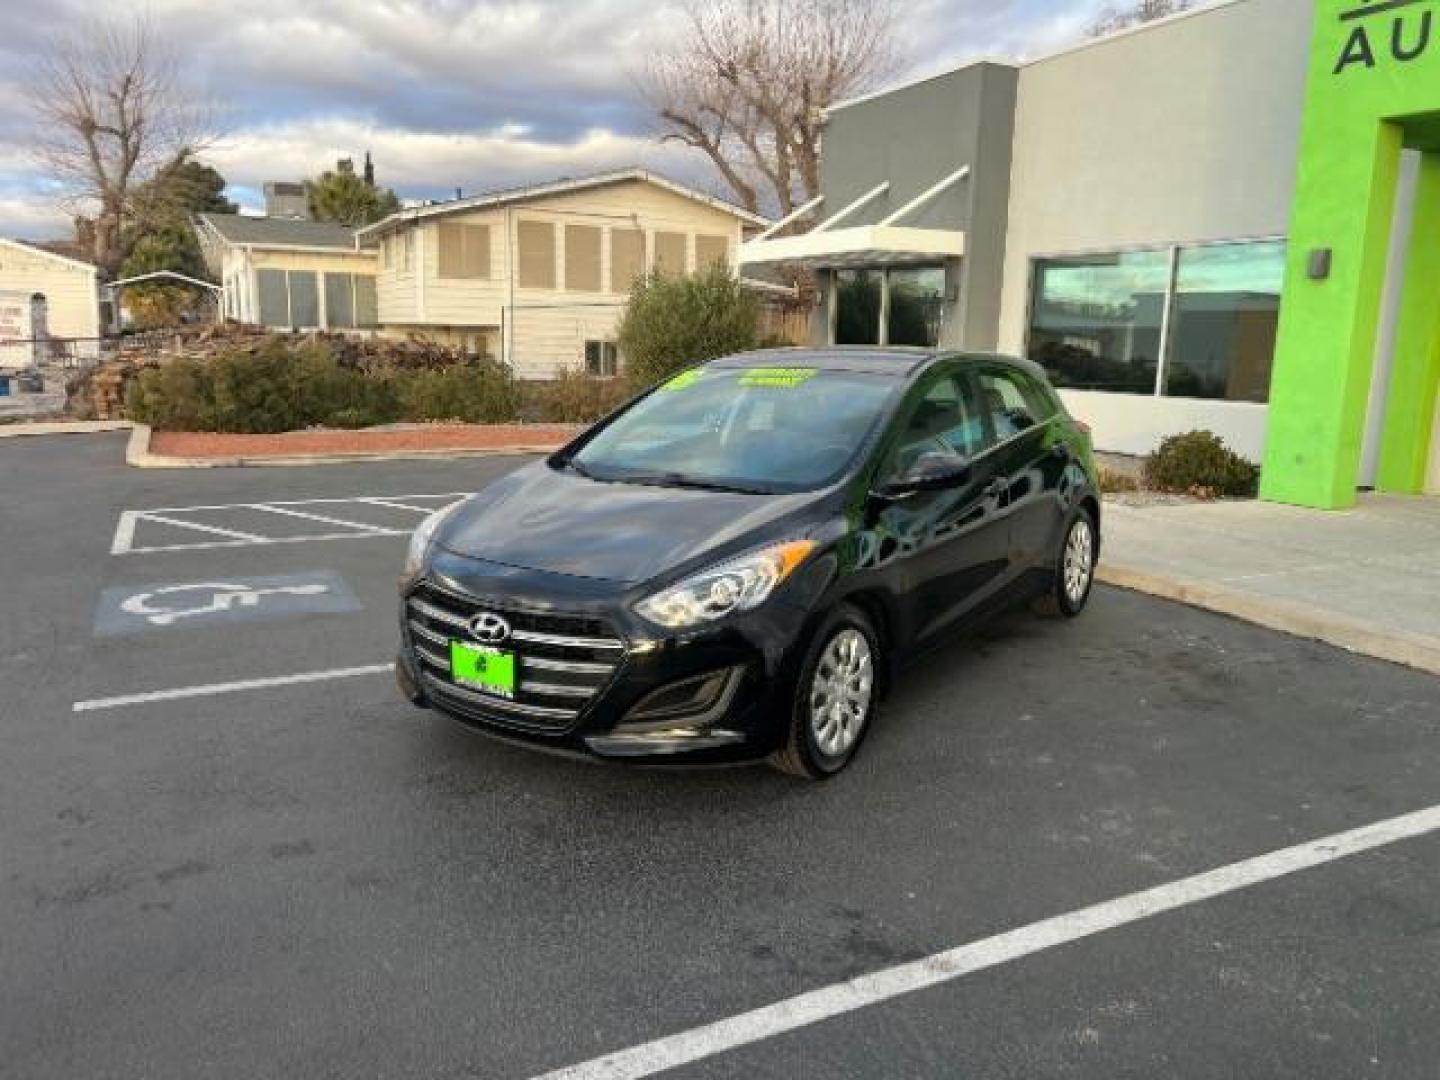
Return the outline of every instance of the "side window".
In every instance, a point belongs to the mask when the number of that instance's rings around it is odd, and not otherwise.
[[[993,370],[980,372],[977,376],[983,409],[990,416],[996,442],[1010,438],[1048,419],[1052,410],[1039,388],[1034,386],[1022,374]]]
[[[899,440],[892,452],[885,471],[891,476],[908,470],[924,453],[953,453],[968,457],[978,454],[984,447],[983,420],[967,381],[959,375],[946,375],[934,381],[920,398],[909,406],[900,423]]]

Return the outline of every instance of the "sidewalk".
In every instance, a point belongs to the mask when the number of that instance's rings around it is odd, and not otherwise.
[[[1356,508],[1345,511],[1319,511],[1256,501],[1134,506],[1106,500],[1100,580],[1216,610],[1250,621],[1440,674],[1440,499],[1362,494]]]
[[[416,424],[357,430],[318,429],[265,435],[174,432],[155,432],[143,425],[136,425],[126,461],[133,466],[148,468],[198,468],[241,465],[306,464],[433,456],[455,456],[485,453],[549,453],[570,440],[581,428],[573,425],[551,424],[467,425]]]

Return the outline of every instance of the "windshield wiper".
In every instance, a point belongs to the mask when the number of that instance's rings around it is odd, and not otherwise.
[[[766,489],[716,481],[711,481],[693,477],[677,472],[664,472],[628,474],[615,479],[628,483],[729,493],[748,494],[770,494]]]

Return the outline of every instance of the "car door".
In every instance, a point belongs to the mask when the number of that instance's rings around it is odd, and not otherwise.
[[[906,624],[917,640],[929,639],[959,621],[1000,587],[1008,561],[1008,537],[997,519],[999,491],[991,460],[982,453],[986,440],[985,423],[973,385],[958,366],[948,366],[919,385],[896,417],[876,477],[876,488],[904,473],[924,453],[957,453],[973,464],[953,486],[873,501],[874,527],[878,565],[888,568]]]
[[[988,424],[995,474],[1002,488],[998,513],[1007,530],[1009,557],[1008,576],[1014,576],[1038,565],[1049,565],[1058,539],[1063,511],[1059,496],[1063,475],[1069,459],[1069,448],[1055,424],[1057,417],[1048,395],[1043,394],[1026,373],[1009,365],[988,364],[975,371],[978,396]]]

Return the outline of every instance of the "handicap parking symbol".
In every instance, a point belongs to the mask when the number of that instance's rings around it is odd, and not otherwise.
[[[303,574],[116,587],[104,591],[96,614],[94,631],[101,635],[123,634],[179,625],[193,626],[216,622],[244,621],[317,613],[330,613],[360,610],[360,603],[343,579],[332,571],[321,571]]]

